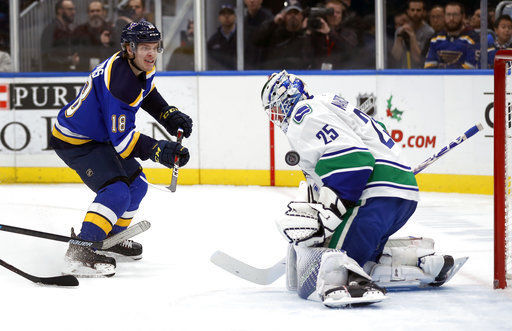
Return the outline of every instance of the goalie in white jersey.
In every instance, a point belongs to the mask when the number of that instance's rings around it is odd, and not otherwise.
[[[302,201],[290,202],[284,216],[277,221],[278,228],[291,244],[288,254],[287,269],[288,287],[297,290],[300,297],[323,301],[326,305],[335,307],[359,303],[366,304],[380,301],[385,298],[385,290],[373,283],[372,278],[384,285],[396,279],[415,285],[439,285],[446,281],[446,273],[454,265],[451,256],[433,255],[433,241],[419,238],[409,238],[387,244],[388,238],[405,224],[416,209],[419,193],[415,177],[410,167],[400,160],[397,146],[382,125],[349,103],[340,94],[324,94],[316,96],[309,94],[304,82],[300,78],[283,71],[271,76],[264,86],[261,95],[264,108],[273,122],[283,130],[291,146],[300,156],[299,165],[306,177],[308,185],[302,185]],[[402,246],[392,252],[391,246]]]

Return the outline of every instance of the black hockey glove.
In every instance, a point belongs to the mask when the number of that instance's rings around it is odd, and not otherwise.
[[[173,167],[174,163],[174,159],[177,154],[179,158],[179,166],[181,167],[187,164],[190,157],[188,149],[180,144],[172,141],[160,140],[155,144],[151,150],[150,160],[160,163],[168,167]]]
[[[160,119],[159,121],[164,127],[171,135],[177,136],[177,132],[178,128],[182,128],[184,137],[187,138],[189,137],[192,131],[192,119],[187,115],[183,113],[173,106],[170,106],[169,108],[163,111],[160,115]]]

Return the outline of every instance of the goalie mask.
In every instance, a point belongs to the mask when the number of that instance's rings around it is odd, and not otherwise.
[[[285,131],[288,124],[289,118],[294,108],[299,101],[312,98],[308,93],[305,83],[295,75],[289,74],[284,70],[280,72],[272,74],[262,89],[261,96],[263,106],[271,121]]]

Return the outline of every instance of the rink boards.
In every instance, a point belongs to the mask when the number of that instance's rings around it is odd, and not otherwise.
[[[428,191],[492,194],[493,92],[493,77],[491,71],[395,71],[383,73],[374,71],[345,72],[300,72],[313,94],[323,92],[339,92],[351,102],[359,104],[371,96],[376,100],[373,116],[384,123],[394,139],[403,149],[402,156],[412,167],[421,162],[476,123],[482,123],[484,130],[448,154],[417,176],[421,189]],[[266,72],[255,72],[240,74],[220,73],[158,74],[155,85],[167,101],[190,115],[194,121],[194,133],[184,143],[191,152],[191,159],[186,168],[180,170],[179,184],[270,185],[270,137],[268,120],[261,107],[260,90],[266,79]],[[59,109],[74,98],[85,80],[85,75],[75,76],[58,74],[34,75],[24,74],[0,75],[0,183],[77,182],[81,180],[48,148],[48,138]],[[275,184],[281,186],[294,186],[303,178],[298,169],[287,165],[283,157],[290,148],[283,134],[275,129]],[[169,139],[148,113],[140,110],[136,124],[139,131],[156,139]],[[145,172],[152,183],[169,184],[171,175],[169,170],[151,162],[143,162]]]

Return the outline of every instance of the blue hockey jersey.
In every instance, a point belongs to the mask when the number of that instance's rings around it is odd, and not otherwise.
[[[431,38],[429,50],[425,62],[424,68],[455,69],[474,69],[477,65],[476,50],[478,46],[478,36],[470,31],[466,31],[457,36],[450,36],[445,32],[441,32]]]
[[[135,122],[136,114],[143,100],[154,88],[153,80],[156,69],[155,67],[150,71],[136,77],[125,58],[124,60],[119,52],[100,64],[91,72],[77,97],[71,102],[59,111],[57,120],[52,132],[53,136],[69,144],[78,145],[91,141],[106,142],[111,142],[117,152],[121,157],[126,158],[130,156],[141,134],[136,131]]]

